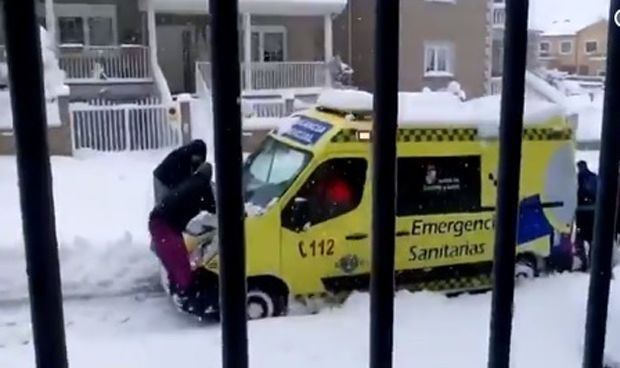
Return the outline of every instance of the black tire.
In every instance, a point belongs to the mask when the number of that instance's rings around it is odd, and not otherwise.
[[[535,278],[539,276],[539,269],[536,257],[530,254],[526,254],[518,256],[517,261],[515,267],[515,279],[530,279]]]
[[[274,282],[269,282],[264,280],[256,281],[250,280],[248,286],[247,305],[248,319],[250,320],[282,316],[286,314],[288,306],[287,299],[288,295],[286,289]]]

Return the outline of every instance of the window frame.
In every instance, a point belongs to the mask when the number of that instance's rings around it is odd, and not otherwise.
[[[539,57],[550,57],[551,55],[551,43],[552,42],[544,40],[546,41],[540,41],[539,44],[538,51]],[[542,50],[542,45],[547,45],[547,49],[548,48],[546,51]],[[546,53],[546,54],[543,53],[547,52]]]
[[[595,54],[599,52],[598,44],[599,44],[598,40],[588,40],[584,41],[584,51],[586,55],[590,55]],[[595,50],[593,51],[589,51],[588,52],[587,47],[589,43],[594,43],[595,45]]]
[[[569,55],[573,54],[574,50],[574,41],[572,40],[564,40],[559,42],[559,53],[562,55]],[[562,47],[565,44],[569,44],[570,46],[570,50],[565,52]]]
[[[102,47],[118,45],[118,30],[117,7],[115,4],[54,4],[55,18],[58,29],[56,33],[56,40],[59,46],[73,46],[77,44],[63,43],[61,39],[60,24],[60,18],[67,17],[82,18],[82,23],[84,38],[84,42],[76,45],[91,47]],[[97,17],[112,19],[112,41],[110,45],[92,45],[88,19]]]
[[[253,61],[251,62],[258,63],[286,62],[288,59],[288,32],[286,26],[282,25],[251,25],[251,33],[258,33],[258,43],[259,61]],[[283,35],[283,61],[265,61],[264,55],[265,33],[279,33]]]
[[[454,70],[455,48],[453,43],[448,41],[424,41],[424,63],[423,65],[425,77],[454,77]],[[446,70],[444,71],[437,70],[438,66],[438,60],[439,50],[445,50],[447,56],[445,64],[446,64]],[[432,49],[435,53],[435,65],[433,66],[433,70],[428,71],[427,67],[429,64],[429,52]]]

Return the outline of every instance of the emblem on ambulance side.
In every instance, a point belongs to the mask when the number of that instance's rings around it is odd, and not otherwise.
[[[354,271],[359,267],[360,263],[360,262],[357,256],[353,255],[346,255],[339,260],[336,266],[346,273],[350,273]]]

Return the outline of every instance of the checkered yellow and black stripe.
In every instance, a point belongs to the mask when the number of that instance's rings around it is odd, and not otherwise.
[[[397,133],[397,140],[404,142],[444,142],[467,141],[476,141],[477,130],[472,128],[460,128],[458,129],[399,129]]]
[[[413,291],[425,290],[436,291],[463,291],[485,289],[492,285],[491,275],[485,274],[481,274],[479,275],[463,277],[443,278],[434,280],[430,280],[411,284],[408,288]]]
[[[568,140],[572,139],[573,134],[572,129],[537,128],[525,128],[523,135],[523,140],[532,141],[555,141]]]
[[[476,141],[478,134],[477,128],[464,128],[450,129],[446,128],[428,129],[398,129],[397,138],[397,142],[466,142]],[[528,141],[555,141],[568,140],[572,139],[573,133],[572,129],[540,128],[525,128],[523,135],[523,140]],[[359,142],[358,130],[354,129],[343,129],[330,140],[335,143],[350,143]]]
[[[445,129],[398,129],[397,136],[397,141],[402,142],[445,142],[468,141],[475,141],[477,136],[477,130],[473,128]],[[350,143],[359,141],[358,130],[354,129],[343,129],[330,140],[335,143]]]
[[[332,137],[331,141],[335,143],[348,143],[357,142],[358,140],[358,130],[354,129],[342,129],[341,131],[337,133],[334,137]]]

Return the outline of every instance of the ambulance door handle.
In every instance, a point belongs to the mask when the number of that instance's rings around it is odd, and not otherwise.
[[[355,234],[350,234],[345,237],[345,239],[350,240],[362,240],[368,238],[368,234],[360,233],[353,233]]]
[[[400,237],[409,236],[410,234],[410,232],[408,231],[400,231],[396,232],[396,237]]]

